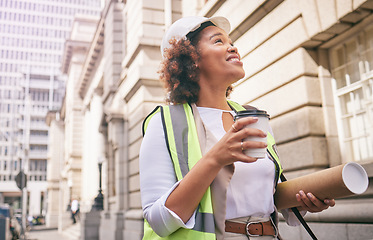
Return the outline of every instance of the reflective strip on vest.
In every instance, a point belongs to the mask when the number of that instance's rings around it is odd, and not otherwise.
[[[180,181],[201,158],[202,154],[199,143],[197,131],[192,110],[190,104],[179,104],[177,105],[163,106],[160,110],[165,134],[167,147],[174,166],[175,173],[178,181]],[[186,229],[180,229],[168,236],[172,240],[171,236],[176,240],[176,236],[183,232],[183,239],[210,239],[216,239],[215,234],[215,227],[210,187],[209,187],[201,200],[195,215],[195,224],[192,230]],[[147,229],[143,232],[147,237],[152,232]],[[150,226],[147,222],[144,227],[147,228]],[[147,124],[144,124],[144,131],[146,131]],[[194,236],[190,238],[185,238],[185,236]],[[147,117],[145,121],[150,121]],[[194,231],[197,233],[189,233]]]
[[[278,155],[275,141],[274,137],[270,134],[272,133],[267,132],[267,152],[272,161],[274,162],[276,166],[276,170],[278,171],[278,175],[276,177],[278,181],[278,178],[281,174],[283,170],[280,162],[279,155]],[[277,181],[276,182],[277,184]]]
[[[161,107],[162,106],[158,106],[149,114],[148,115],[145,119],[144,119],[142,127],[142,135],[144,136],[150,120],[156,113],[160,111]]]
[[[241,111],[247,110],[243,107],[243,106],[233,101],[228,100],[227,103],[228,101],[229,106],[235,110],[236,112]]]

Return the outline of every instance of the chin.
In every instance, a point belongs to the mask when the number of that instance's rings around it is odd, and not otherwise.
[[[244,71],[240,73],[239,73],[236,75],[238,79],[237,81],[245,77],[245,72]]]

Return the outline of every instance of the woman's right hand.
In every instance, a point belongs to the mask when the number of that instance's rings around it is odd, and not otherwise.
[[[256,158],[247,156],[242,151],[251,148],[267,148],[267,142],[247,141],[242,140],[248,137],[252,136],[265,138],[267,134],[260,130],[255,128],[245,127],[246,126],[257,122],[259,118],[253,117],[245,117],[247,118],[242,118],[233,123],[231,128],[222,138],[207,154],[207,155],[216,161],[216,163],[223,167],[238,161],[247,163],[254,162],[258,159]]]

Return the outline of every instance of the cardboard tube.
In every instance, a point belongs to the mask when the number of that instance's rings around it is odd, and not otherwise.
[[[366,172],[362,166],[353,162],[330,168],[310,174],[290,180],[278,184],[275,195],[275,204],[278,210],[300,206],[300,205],[296,199],[296,193],[302,190],[306,193],[311,193],[321,200],[328,199],[336,199],[356,194],[360,194],[366,191],[368,187],[369,180]]]

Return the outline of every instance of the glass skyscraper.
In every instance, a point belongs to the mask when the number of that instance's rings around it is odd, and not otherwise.
[[[43,206],[47,185],[46,181],[48,138],[48,127],[45,122],[47,111],[60,109],[64,95],[65,77],[61,75],[61,61],[65,40],[69,38],[73,19],[78,14],[99,16],[101,9],[101,0],[0,0],[0,203],[7,203],[14,204],[16,209],[20,206],[21,192],[17,187],[15,180],[16,175],[23,169],[27,175],[27,187],[29,202],[28,207],[31,215],[42,214]]]

